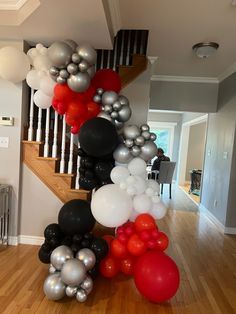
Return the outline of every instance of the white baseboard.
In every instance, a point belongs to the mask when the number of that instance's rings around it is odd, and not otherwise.
[[[13,246],[17,246],[19,243],[19,241],[18,236],[9,236],[8,240],[8,244]]]
[[[21,235],[13,237],[11,235],[9,238],[9,242],[8,240],[9,245],[11,245],[15,246],[19,244],[37,245],[42,245],[44,241],[44,237],[33,236],[25,235]]]
[[[234,235],[236,235],[236,228],[226,227],[225,226],[225,230],[224,233]]]

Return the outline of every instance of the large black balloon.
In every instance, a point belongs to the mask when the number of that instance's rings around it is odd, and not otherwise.
[[[85,122],[81,128],[79,134],[79,140],[81,148],[89,155],[96,157],[100,157],[105,156],[112,153],[115,149],[119,143],[119,138],[115,126],[111,122],[106,119],[102,118],[94,118]]]
[[[114,166],[114,163],[110,161],[98,161],[95,166],[95,172],[97,176],[100,180],[106,180],[110,178],[110,173]]]
[[[94,253],[95,254],[97,259],[100,260],[104,258],[108,254],[109,248],[107,243],[104,239],[100,238],[95,238],[92,242],[90,247],[91,249]]]
[[[61,209],[58,216],[58,222],[61,229],[66,235],[72,235],[72,236],[79,233],[81,234],[89,232],[93,229],[95,222],[95,220],[91,212],[90,204],[87,201],[83,200],[75,199],[66,203]]]

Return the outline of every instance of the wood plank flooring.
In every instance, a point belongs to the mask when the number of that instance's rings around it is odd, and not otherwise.
[[[111,314],[155,314],[175,313],[204,314],[236,314],[236,237],[223,235],[207,218],[188,208],[191,204],[184,207],[186,195],[178,196],[175,190],[175,198],[169,201],[164,195],[164,201],[171,208],[165,218],[158,223],[160,229],[164,231],[169,235],[170,243],[168,254],[174,258],[181,272],[181,285],[176,295],[170,301],[160,305],[151,303],[143,298],[135,288],[133,280],[121,275],[110,281],[100,277],[94,282],[94,289],[85,303],[80,304],[74,299],[65,298],[59,302],[48,301],[43,294],[42,286],[48,272],[48,267],[39,262],[37,256],[38,246],[20,245],[16,247],[10,247],[0,251],[0,313],[52,313]]]

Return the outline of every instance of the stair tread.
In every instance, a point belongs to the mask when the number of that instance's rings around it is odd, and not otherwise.
[[[23,140],[22,143],[27,144],[38,144],[36,145],[44,144],[44,142],[38,141],[31,141]]]
[[[67,177],[74,177],[75,175],[75,174],[61,173],[54,173],[53,176]]]
[[[57,157],[46,157],[40,156],[36,158],[40,160],[57,161],[61,159]]]
[[[69,189],[70,192],[79,193],[77,192],[84,193],[90,194],[92,192],[87,190],[81,189]]]

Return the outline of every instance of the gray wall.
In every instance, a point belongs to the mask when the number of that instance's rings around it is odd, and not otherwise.
[[[203,169],[204,156],[205,148],[205,142],[206,126],[206,122],[202,122],[204,123],[200,123],[190,126],[189,138],[188,151],[187,157],[186,172],[186,180],[190,182],[190,175],[189,171],[193,169]]]
[[[236,216],[235,211],[236,197],[235,192],[236,188],[235,179],[235,172],[233,173],[235,166],[235,154],[234,142],[236,115],[236,72],[219,84],[218,112],[216,113],[209,114],[206,148],[202,193],[201,202],[221,223],[227,226],[236,227]],[[227,153],[227,159],[224,159],[224,153]]]
[[[198,112],[216,112],[217,108],[218,83],[204,83],[184,82],[162,81],[151,81],[150,98],[150,109],[169,110],[181,111]]]

